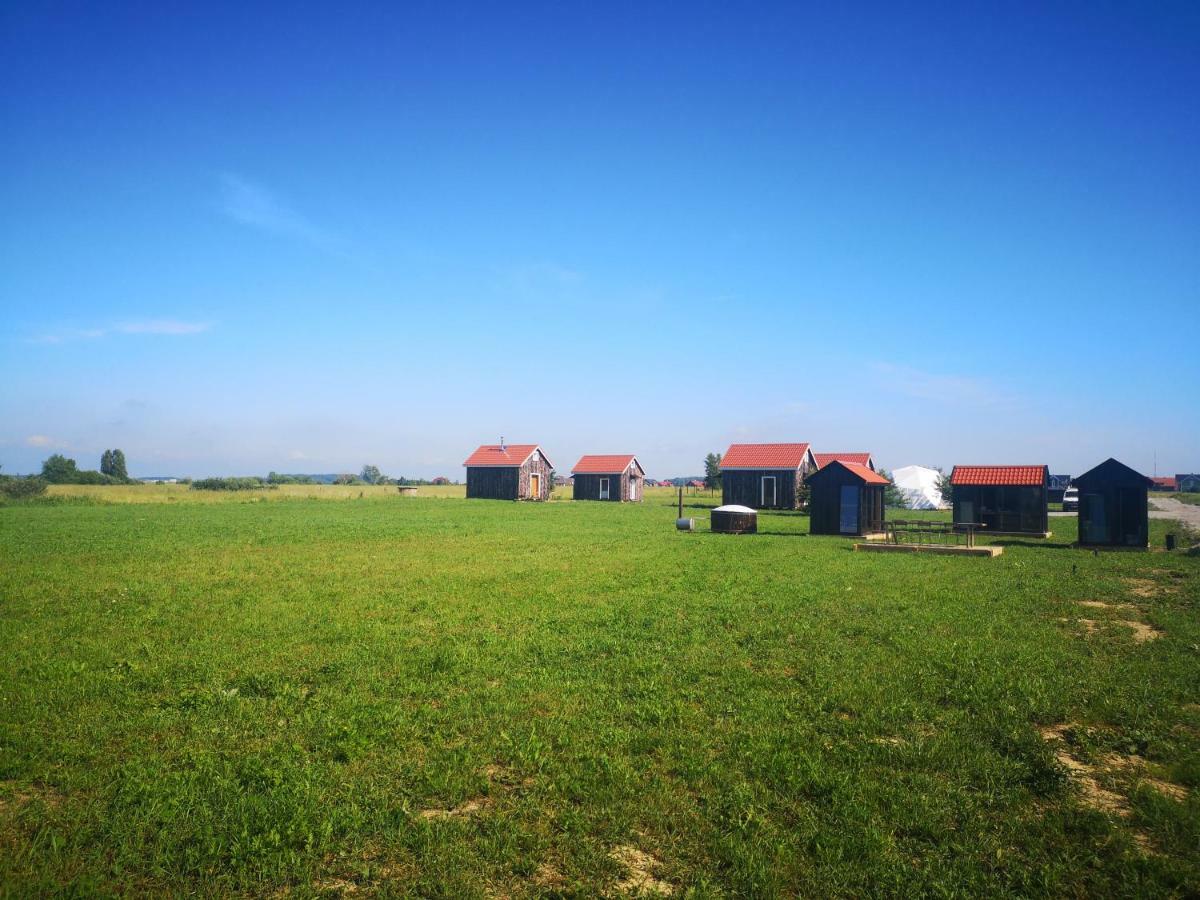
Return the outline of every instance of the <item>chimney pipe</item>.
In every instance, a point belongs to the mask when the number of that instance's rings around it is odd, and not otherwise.
[[[501,452],[505,452],[505,444],[503,434],[500,439],[500,450]]]

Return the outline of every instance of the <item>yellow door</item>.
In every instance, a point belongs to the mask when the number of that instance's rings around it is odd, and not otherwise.
[[[534,499],[540,499],[540,474],[536,473],[531,473],[530,478],[530,496]]]

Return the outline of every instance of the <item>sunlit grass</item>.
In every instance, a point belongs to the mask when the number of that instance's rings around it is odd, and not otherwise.
[[[997,560],[856,555],[847,540],[808,536],[805,515],[763,514],[758,536],[725,537],[702,530],[716,496],[684,497],[701,531],[676,532],[673,491],[654,488],[644,504],[451,502],[443,496],[402,497],[392,488],[288,488],[251,497],[154,487],[54,490],[92,500],[0,507],[0,893],[157,894],[385,893],[400,896],[600,896],[627,878],[628,847],[648,855],[656,879],[692,896],[1043,895],[1185,894],[1200,882],[1200,709],[1197,705],[1200,561],[1182,554],[1073,551],[1074,518],[1055,519],[1052,541],[1011,541]],[[1142,769],[1097,769],[1101,785],[1127,800],[1127,816],[1092,809],[1036,729],[1071,722],[1072,752],[1098,766],[1107,753],[1138,754]],[[1153,626],[1158,639],[1135,644],[1127,618]],[[1162,793],[1137,773],[1180,788],[1182,799]],[[1152,522],[1152,543],[1160,548],[1169,523]]]

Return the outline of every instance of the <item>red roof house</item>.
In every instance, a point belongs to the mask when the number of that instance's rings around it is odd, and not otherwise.
[[[802,504],[803,494],[800,489],[807,474],[818,469],[809,444],[801,443],[757,444],[732,444],[721,459],[721,473],[724,504],[737,504],[759,509],[796,509]]]
[[[605,455],[584,455],[573,469],[574,482],[573,499],[578,500],[641,501],[643,494],[642,488],[645,482],[644,470],[634,454],[609,454]]]
[[[553,466],[537,444],[507,444],[503,442],[496,445],[481,445],[463,462],[467,472],[467,497],[485,499],[530,500],[548,500],[552,489],[551,474]]]
[[[950,479],[953,497],[953,519],[956,524],[974,523],[988,530],[984,533],[1044,536],[1048,534],[1048,497],[1049,471],[1046,465],[963,466],[954,466]]]

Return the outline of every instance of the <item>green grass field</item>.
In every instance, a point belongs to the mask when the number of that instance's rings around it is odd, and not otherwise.
[[[1031,896],[1190,895],[1200,881],[1200,559],[1177,554],[1071,550],[1076,520],[1056,517],[1051,541],[1011,541],[998,559],[855,554],[847,540],[809,536],[804,515],[762,515],[758,537],[708,534],[705,495],[686,498],[702,530],[676,533],[671,491],[651,491],[645,504],[523,503],[454,500],[451,488],[400,498],[393,489],[309,488],[212,496],[170,487],[56,489],[50,499],[0,509],[0,895],[191,894],[497,897],[665,894],[700,897],[916,895]],[[1174,524],[1151,521],[1155,548]]]

